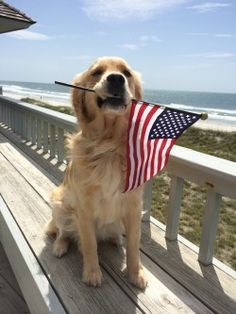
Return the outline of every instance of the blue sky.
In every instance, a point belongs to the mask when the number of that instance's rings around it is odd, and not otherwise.
[[[75,74],[87,68],[97,57],[107,55],[124,57],[132,67],[141,72],[145,88],[180,90],[196,90],[203,91],[236,92],[236,0],[205,1],[199,0],[75,0],[33,0],[6,0],[9,4],[24,12],[38,22],[26,30],[2,34],[0,40],[0,80],[9,80],[43,82],[54,82],[54,80],[71,81]]]

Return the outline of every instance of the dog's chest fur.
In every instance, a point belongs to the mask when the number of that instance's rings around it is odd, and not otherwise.
[[[120,123],[120,127],[116,126],[114,129],[114,124],[106,125],[106,132],[104,132],[104,137],[102,137],[97,141],[91,145],[87,151],[86,163],[88,167],[88,176],[91,180],[89,184],[98,186],[96,195],[97,201],[97,209],[95,214],[98,221],[105,223],[111,223],[119,219],[119,216],[123,215],[124,201],[125,198],[123,193],[126,171],[126,145],[127,133],[126,124]]]

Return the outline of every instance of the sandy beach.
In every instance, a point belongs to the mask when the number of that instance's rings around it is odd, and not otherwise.
[[[29,98],[41,101],[48,103],[48,104],[56,107],[57,106],[64,106],[71,107],[70,100],[67,101],[62,99],[55,100],[51,98],[47,97],[37,96],[33,94],[32,95],[28,94],[24,95],[26,96],[20,95],[19,95],[11,93],[3,92],[3,96],[4,96],[18,100],[20,100],[23,98]]]
[[[200,120],[194,124],[195,127],[200,128],[206,130],[225,131],[226,132],[236,132],[236,123],[232,125],[227,122],[227,120],[225,121],[221,119],[213,119],[209,117],[208,118],[207,120]],[[29,98],[37,100],[42,101],[54,107],[61,106],[65,106],[71,108],[71,105],[69,99],[68,101],[64,100],[55,100],[48,97],[38,97],[35,95],[25,95],[25,97],[24,96],[15,94],[4,92],[3,96],[13,98],[17,100],[21,100],[22,98]]]

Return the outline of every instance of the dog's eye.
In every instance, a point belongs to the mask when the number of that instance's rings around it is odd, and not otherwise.
[[[102,69],[98,69],[100,68],[97,69],[92,72],[92,76],[97,76],[102,75],[103,72]]]
[[[126,77],[131,77],[131,74],[129,70],[124,70],[123,73]]]

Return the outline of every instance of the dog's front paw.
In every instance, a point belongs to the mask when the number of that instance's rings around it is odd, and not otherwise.
[[[56,239],[53,244],[53,255],[59,258],[63,256],[63,255],[67,253],[69,244],[69,240],[67,239]]]
[[[83,283],[84,281],[87,285],[96,287],[100,287],[102,283],[102,273],[100,267],[93,269],[84,269],[83,272]]]
[[[146,288],[148,283],[144,272],[143,268],[141,268],[137,271],[139,272],[134,272],[130,271],[129,274],[129,281],[134,285],[140,289],[144,290]]]

